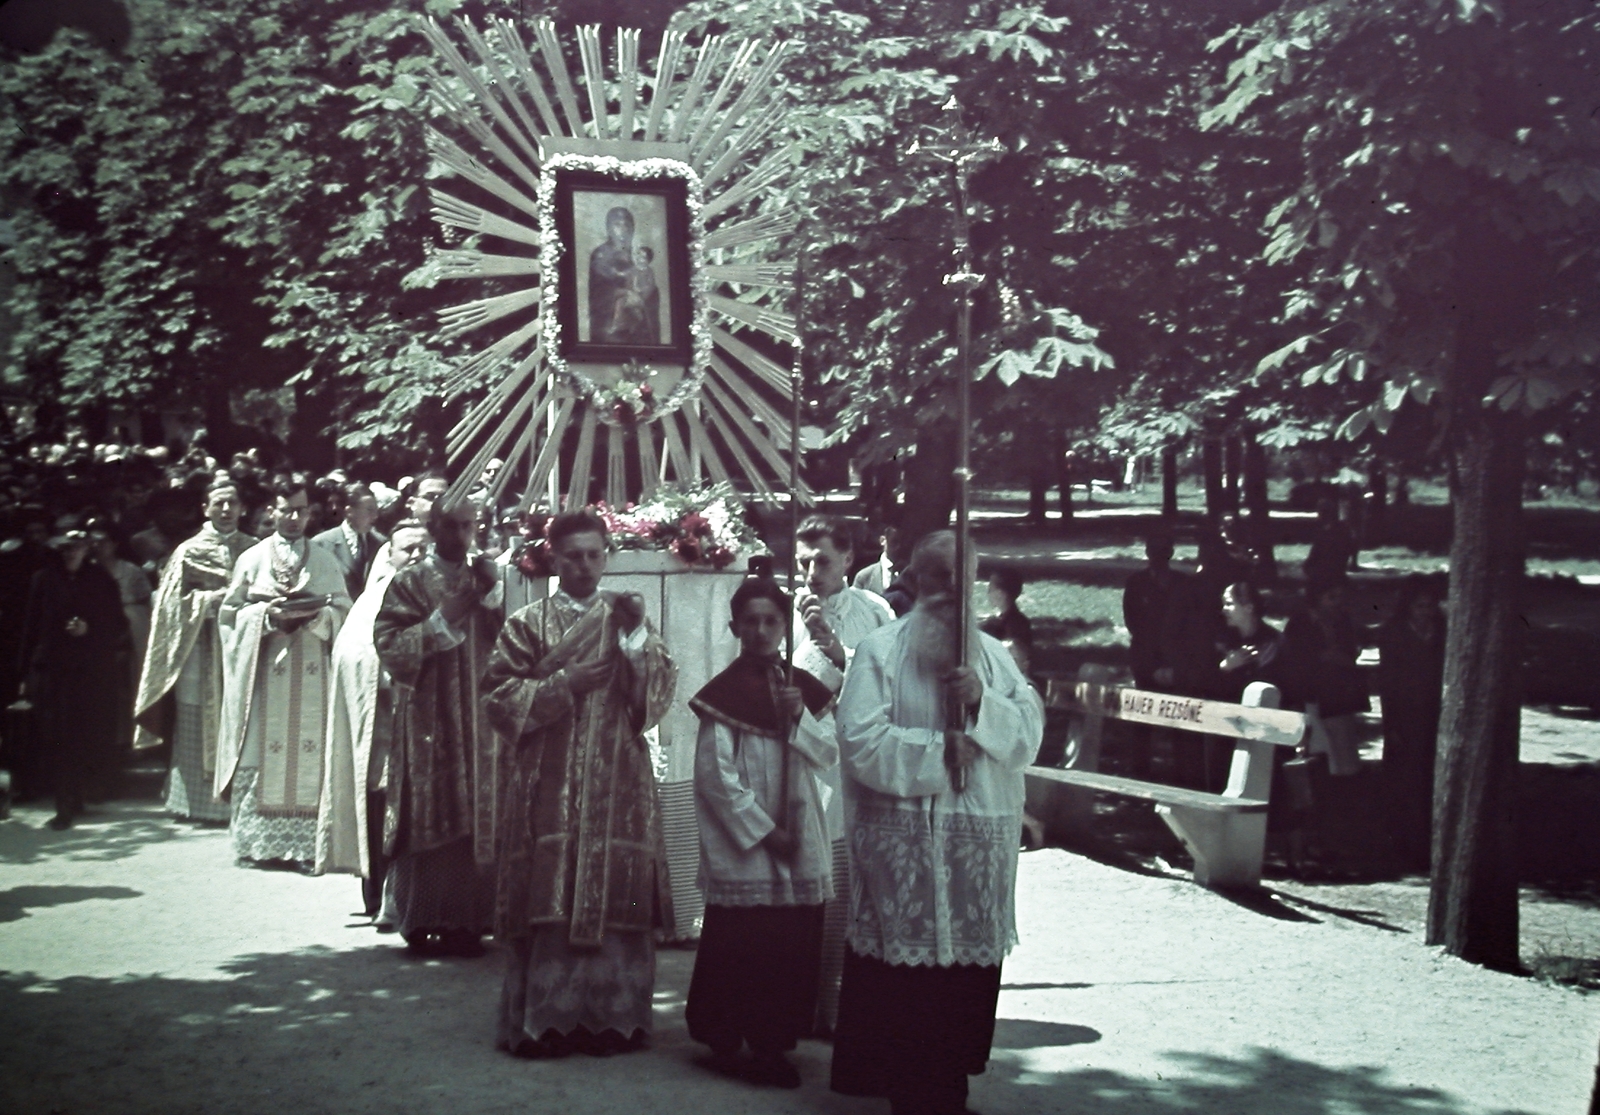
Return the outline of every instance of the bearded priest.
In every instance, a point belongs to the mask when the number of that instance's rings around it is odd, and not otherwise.
[[[1016,942],[1014,892],[1024,799],[1024,770],[1036,757],[1043,730],[1043,704],[1002,644],[970,626],[968,664],[961,663],[956,635],[962,579],[956,575],[956,537],[939,531],[918,543],[910,563],[917,603],[910,613],[859,642],[840,695],[837,715],[852,881],[849,928],[832,1067],[832,1088],[848,1095],[887,1097],[894,1115],[957,1115],[967,1110],[968,1076],[984,1072],[992,1042],[1002,960]],[[951,728],[951,709],[959,709],[964,724]]]
[[[511,950],[502,998],[496,1045],[518,1056],[546,1057],[578,1052],[602,1055],[642,1048],[651,1030],[655,925],[673,923],[665,876],[665,850],[651,759],[643,733],[657,723],[673,697],[677,671],[659,637],[644,616],[642,598],[599,590],[607,559],[607,527],[590,511],[555,515],[546,532],[560,588],[551,598],[529,604],[506,620],[482,686],[488,716],[510,754],[504,814],[501,818],[495,929]]]

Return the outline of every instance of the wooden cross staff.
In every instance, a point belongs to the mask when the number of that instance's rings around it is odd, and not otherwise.
[[[972,292],[984,283],[985,277],[973,271],[971,251],[968,182],[973,168],[1004,148],[995,140],[977,141],[963,119],[961,103],[953,96],[940,108],[945,117],[941,136],[933,143],[914,141],[907,154],[931,157],[948,167],[955,193],[954,253],[956,269],[943,277],[944,284],[958,289],[957,318],[957,465],[955,469],[957,626],[958,662],[970,665],[968,634],[971,618],[972,585],[969,577],[968,534],[970,494],[970,365]],[[959,793],[964,789],[965,771],[948,752],[946,759],[953,789]],[[953,700],[946,716],[950,729],[965,731],[966,710]]]

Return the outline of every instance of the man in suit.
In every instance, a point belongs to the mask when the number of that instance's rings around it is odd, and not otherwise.
[[[348,593],[352,600],[359,597],[376,556],[388,539],[373,528],[379,512],[375,495],[366,484],[352,483],[343,488],[344,518],[340,524],[315,536],[312,543],[333,554],[344,577]]]

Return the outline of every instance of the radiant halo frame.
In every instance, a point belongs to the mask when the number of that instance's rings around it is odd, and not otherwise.
[[[779,73],[789,45],[711,35],[692,45],[678,29],[664,32],[653,73],[639,67],[640,30],[618,29],[608,69],[598,24],[576,28],[579,73],[573,74],[553,20],[533,19],[531,46],[511,21],[495,17],[483,30],[458,17],[452,34],[432,18],[422,24],[440,64],[428,72],[428,96],[457,135],[427,125],[433,175],[458,181],[430,188],[434,219],[466,242],[430,252],[432,277],[490,284],[493,293],[440,311],[442,339],[471,334],[484,339],[446,378],[444,396],[468,404],[446,440],[447,457],[457,477],[445,498],[452,502],[476,487],[490,459],[504,462],[488,488],[497,504],[515,479],[521,483],[519,507],[581,505],[598,477],[608,502],[618,506],[669,481],[687,484],[733,482],[764,502],[789,489],[799,337],[793,302],[797,264],[782,253],[799,217],[784,195],[798,166],[796,152],[777,138],[789,101]],[[567,171],[604,175],[620,184],[678,178],[686,184],[690,355],[684,366],[659,369],[666,387],[648,412],[631,416],[607,403],[621,368],[564,357],[554,197],[560,176]],[[809,504],[811,496],[801,483],[793,496]]]

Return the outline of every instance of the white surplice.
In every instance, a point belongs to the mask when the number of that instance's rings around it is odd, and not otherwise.
[[[867,637],[857,647],[836,709],[849,839],[851,880],[849,944],[857,954],[899,965],[998,965],[1016,942],[1014,892],[1024,798],[1024,769],[1034,760],[1042,739],[1044,705],[1002,644],[981,634],[972,648],[984,689],[978,715],[967,731],[983,752],[968,770],[964,792],[953,793],[944,762],[944,707],[940,685],[914,669],[911,652],[912,625],[908,616]]]
[[[835,693],[839,692],[851,657],[861,640],[874,631],[894,621],[896,617],[890,605],[881,597],[865,590],[846,586],[833,595],[822,600],[822,616],[845,651],[846,663],[841,669],[816,646],[797,610],[794,622],[794,664],[810,673]]]
[[[708,905],[816,905],[834,896],[830,845],[824,820],[820,775],[837,765],[838,749],[832,712],[825,712],[819,720],[805,710],[791,746],[787,747],[775,736],[701,715],[695,763],[695,798],[702,856],[697,883]],[[780,822],[773,814],[780,809],[786,753],[791,815],[781,821],[799,843],[793,862],[777,859],[760,843]]]

